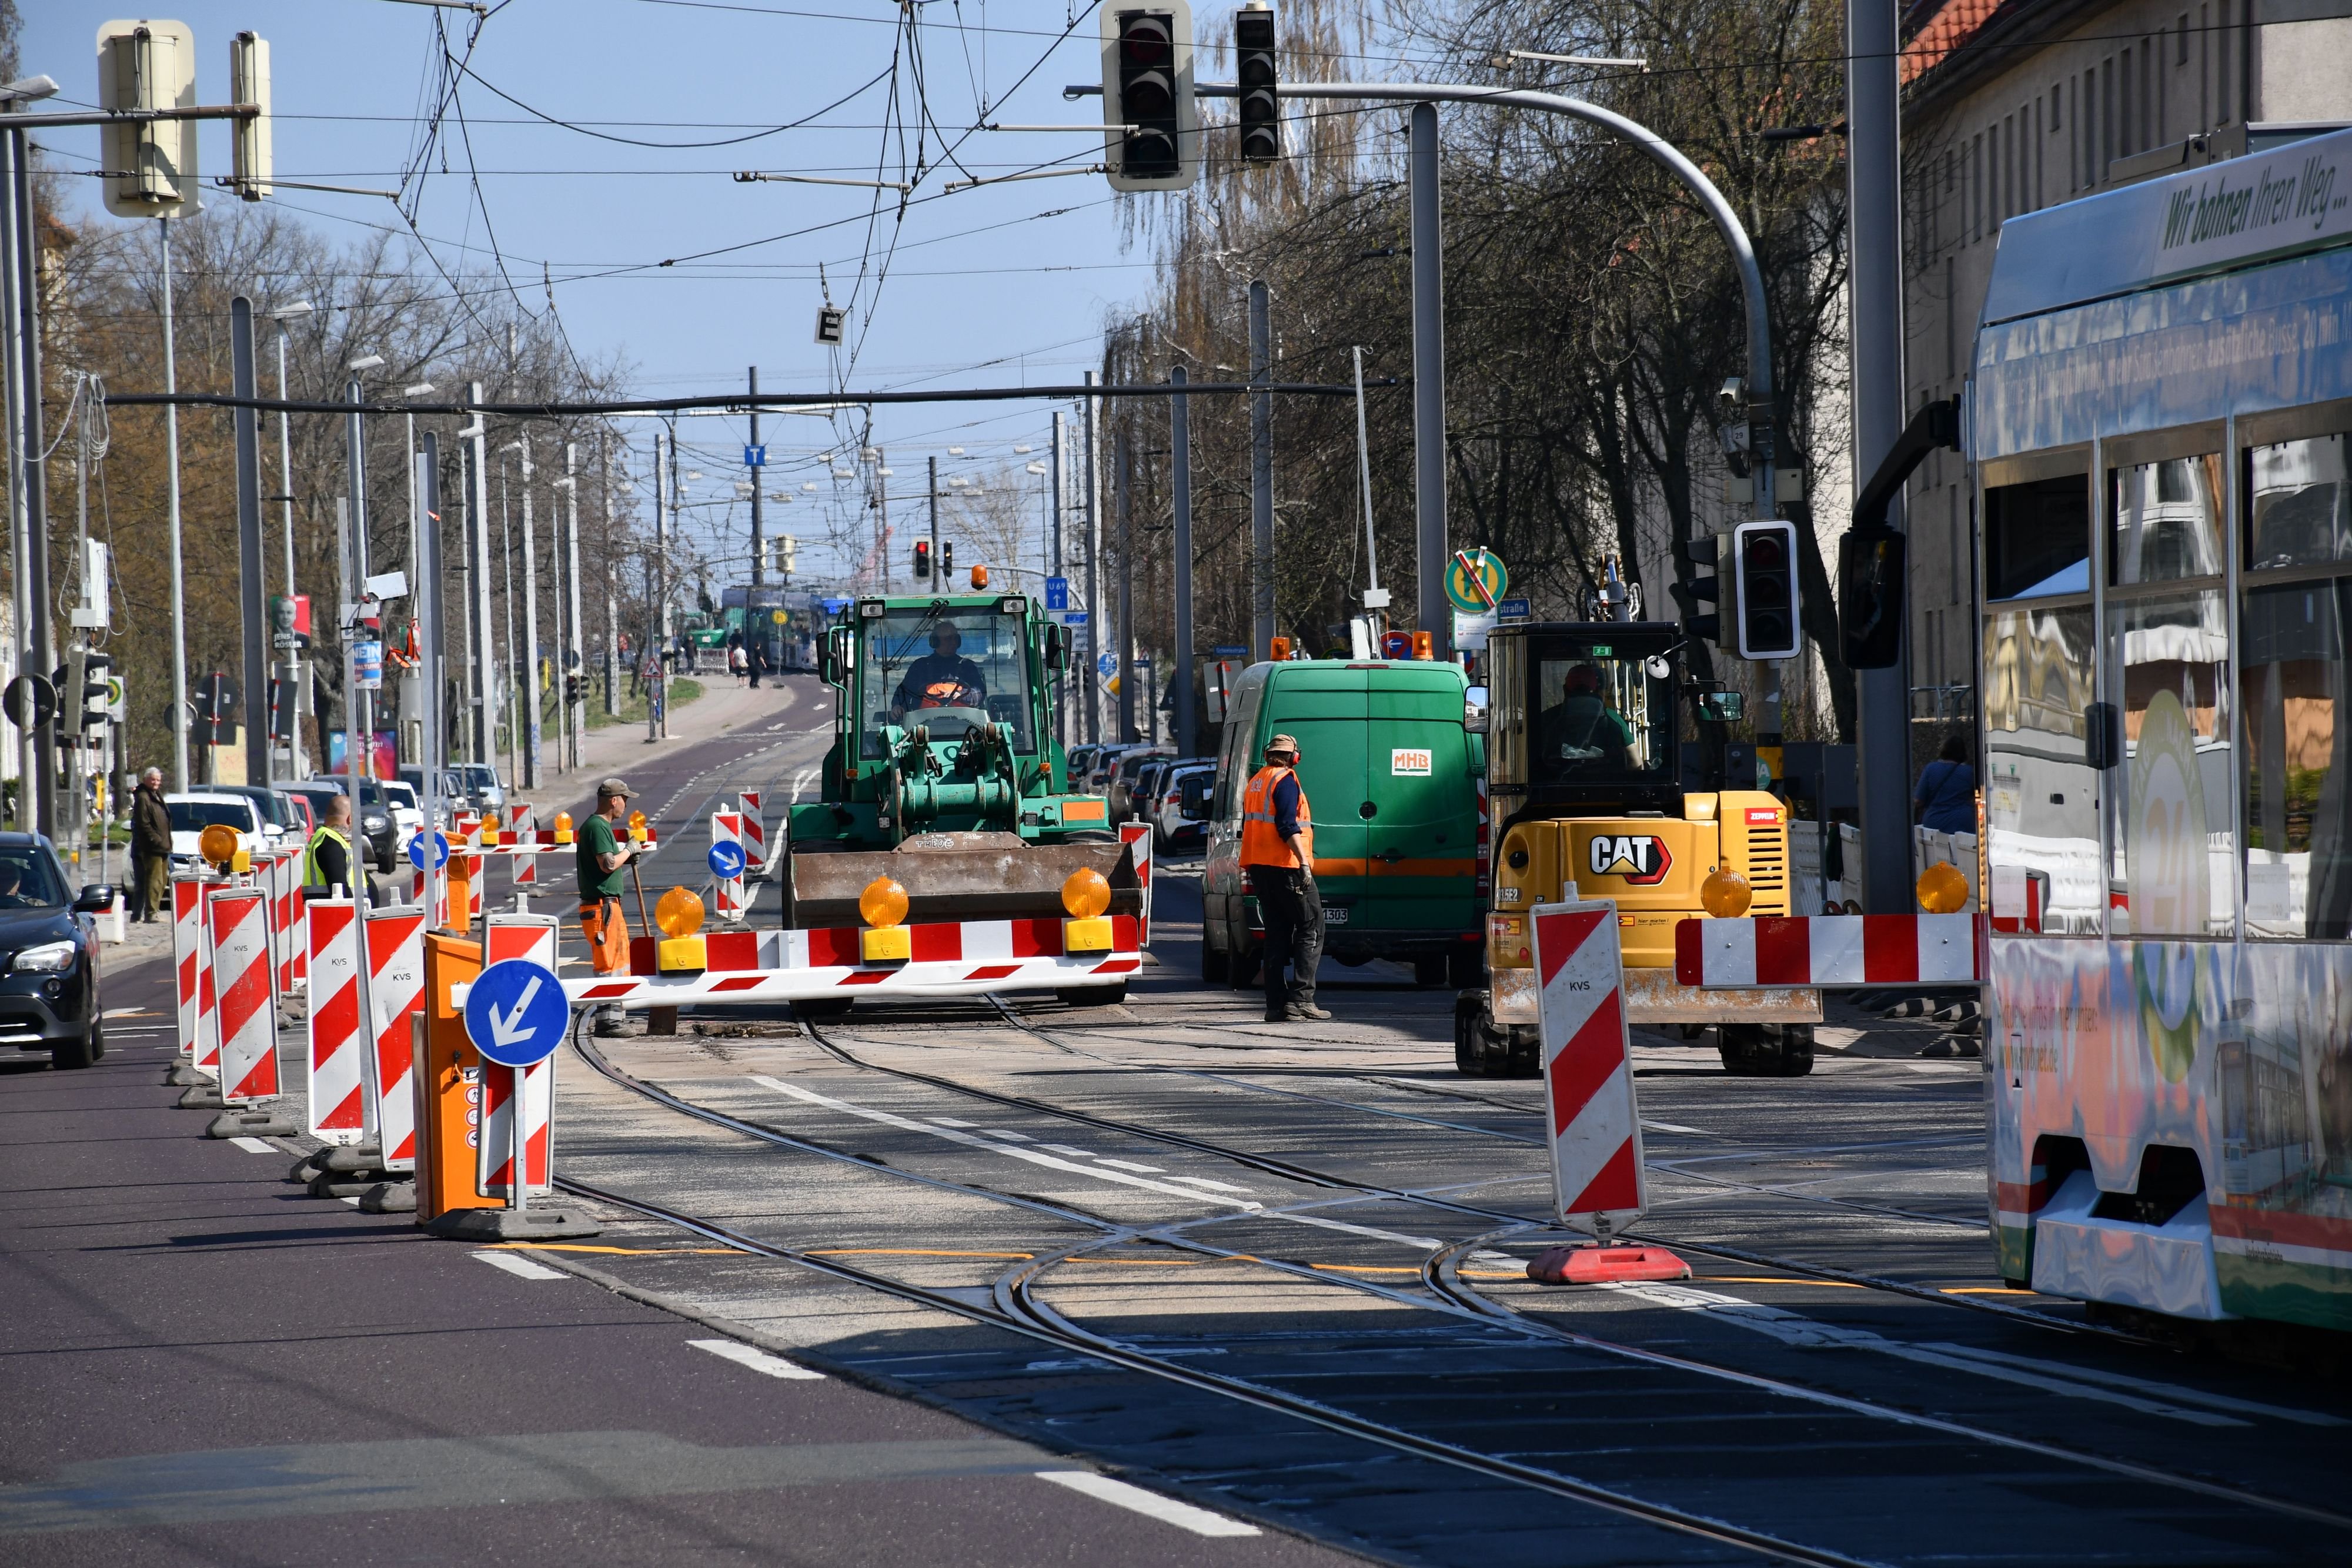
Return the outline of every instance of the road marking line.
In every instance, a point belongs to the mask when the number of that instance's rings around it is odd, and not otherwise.
[[[1143,1174],[1165,1174],[1164,1167],[1158,1167],[1104,1156],[1099,1163],[1111,1167]]]
[[[997,1128],[983,1128],[978,1129],[988,1135],[1011,1142],[1026,1143],[1034,1141],[1029,1135],[1006,1129]]]
[[[1261,1534],[1257,1527],[1161,1496],[1133,1485],[1089,1471],[1037,1471],[1037,1478],[1205,1537],[1246,1537]]]
[[[1092,1159],[1096,1156],[1089,1151],[1065,1145],[1050,1143],[1039,1143],[1038,1147],[1044,1150],[1077,1158]]]
[[[685,1342],[689,1345],[772,1377],[794,1380],[824,1380],[826,1375],[754,1347],[728,1339],[698,1339]]]
[[[524,1280],[559,1280],[568,1278],[564,1273],[510,1253],[478,1249],[469,1255],[473,1258]]]
[[[1654,1121],[1644,1119],[1641,1124],[1643,1129],[1678,1134],[1706,1136],[1715,1135],[1702,1130],[1682,1125]]]
[[[1185,1176],[1178,1176],[1172,1179],[1219,1191],[1246,1195],[1251,1190],[1229,1184],[1203,1177]]]
[[[1375,1228],[1356,1225],[1297,1212],[1276,1212],[1268,1217],[1320,1228],[1328,1229],[1411,1246],[1426,1251],[1445,1245],[1437,1239],[1415,1237]]]
[[[361,1200],[358,1196],[344,1196],[340,1200],[356,1208],[360,1206]]]
[[[769,1076],[754,1075],[749,1081],[793,1098],[877,1123],[916,1132],[1028,1163],[1099,1180],[1200,1201],[1219,1201],[1196,1189],[1055,1157],[1026,1148],[1007,1145],[984,1137],[869,1108],[810,1091]],[[1262,1207],[1252,1200],[1234,1200],[1239,1208],[1254,1211]]]
[[[266,1155],[279,1154],[284,1152],[259,1139],[248,1136],[238,1135],[226,1140],[235,1146],[249,1153]]]
[[[932,1116],[925,1119],[939,1125],[960,1129],[974,1129],[976,1124],[968,1122],[943,1116]]]

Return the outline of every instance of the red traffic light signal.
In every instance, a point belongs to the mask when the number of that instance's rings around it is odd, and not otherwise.
[[[931,574],[931,559],[929,542],[919,540],[914,545],[914,561],[913,570],[915,577],[919,580],[928,580]]]

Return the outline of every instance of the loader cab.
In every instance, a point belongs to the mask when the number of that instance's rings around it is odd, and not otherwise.
[[[1501,818],[1526,812],[1550,815],[1656,812],[1677,817],[1683,813],[1676,706],[1683,632],[1671,622],[1543,623],[1498,626],[1489,639],[1491,790]]]
[[[1014,755],[1031,758],[1038,753],[1031,632],[1024,596],[909,601],[860,601],[848,626],[847,706],[856,763],[887,762],[886,727],[926,728],[933,744],[955,743],[992,724],[1006,727]]]

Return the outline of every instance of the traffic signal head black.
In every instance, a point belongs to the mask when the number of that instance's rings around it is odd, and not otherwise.
[[[914,545],[914,576],[919,580],[926,580],[931,575],[931,563],[930,546],[928,540],[917,540]]]
[[[1736,605],[1731,652],[1743,658],[1759,660],[1791,658],[1801,651],[1801,637],[1797,587],[1797,542],[1795,523],[1778,519],[1743,522],[1732,531],[1733,598]]]
[[[1278,75],[1275,16],[1270,5],[1253,2],[1235,14],[1234,40],[1238,65],[1240,152],[1244,162],[1274,162],[1281,158],[1282,147],[1277,95]]]
[[[583,701],[583,677],[576,674],[567,674],[565,681],[566,703],[574,706]]]
[[[954,568],[953,546],[951,541],[942,541],[940,547],[940,556],[939,568],[942,578],[951,577]]]
[[[1906,536],[1884,525],[1850,530],[1841,542],[1839,595],[1840,640],[1843,661],[1851,669],[1885,668],[1895,665],[1901,657],[1906,613]]]
[[[1193,99],[1190,7],[1181,0],[1159,0],[1148,8],[1121,9],[1106,6],[1101,13],[1104,45],[1104,88],[1108,177],[1114,188],[1131,191],[1180,189],[1190,183],[1197,169],[1198,120]]]

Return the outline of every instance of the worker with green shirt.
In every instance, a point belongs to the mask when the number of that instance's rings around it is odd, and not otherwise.
[[[576,870],[579,883],[581,925],[596,976],[629,973],[629,938],[622,899],[625,868],[635,850],[618,831],[633,792],[620,778],[607,778],[598,785],[595,811],[586,819],[575,837]],[[620,1027],[619,1009],[607,1009],[598,1020],[598,1033],[612,1032]]]

